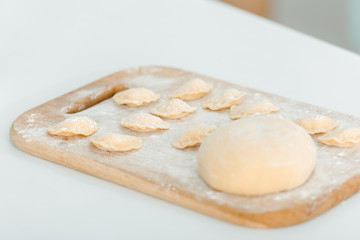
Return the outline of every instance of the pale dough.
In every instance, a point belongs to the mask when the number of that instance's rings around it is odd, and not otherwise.
[[[246,93],[233,88],[225,90],[222,94],[221,94],[215,97],[208,102],[203,105],[203,108],[206,109],[213,110],[213,111],[225,109],[230,108],[231,106],[240,104],[242,100],[246,95]]]
[[[208,84],[208,83],[199,78],[194,79],[187,82],[176,91],[168,96],[170,97],[168,98],[177,98],[183,100],[194,100],[200,98],[212,90],[212,84]]]
[[[184,149],[188,147],[193,147],[198,146],[203,142],[205,138],[211,134],[216,128],[215,126],[199,125],[194,127],[193,127],[188,130],[184,133],[181,136],[177,141],[173,143],[173,147],[180,149]]]
[[[334,120],[326,116],[322,115],[316,115],[316,116],[308,118],[300,119],[296,120],[296,124],[297,123],[301,126],[310,134],[315,134],[326,133],[332,130],[338,126],[338,123]]]
[[[141,113],[136,113],[129,116],[121,120],[121,125],[135,131],[142,132],[147,132],[159,130],[165,130],[170,128],[170,125],[166,122],[164,121],[160,118],[147,113],[145,113],[139,112]]]
[[[304,184],[311,174],[314,168],[316,161],[316,150],[314,142],[308,133],[301,127],[292,121],[278,116],[268,115],[270,116],[254,116],[238,120],[219,128],[215,131],[201,144],[198,155],[198,169],[201,176],[207,184],[216,189],[222,191],[235,194],[248,195],[259,195],[277,192],[292,189]]]
[[[342,129],[338,129],[330,132],[318,138],[318,142],[331,146],[344,147],[351,147],[355,146],[360,145],[360,129],[358,128],[346,128]]]
[[[66,136],[72,136],[76,135],[89,136],[96,132],[98,129],[97,122],[96,124],[95,120],[90,117],[86,116],[75,116],[68,118],[54,126],[48,128],[48,133],[53,134],[51,135]]]
[[[230,118],[234,120],[246,117],[253,115],[265,115],[277,112],[281,108],[279,108],[275,106],[270,102],[266,100],[257,100],[259,101],[255,101],[247,103],[243,103],[239,105],[235,105],[230,108]]]
[[[159,99],[160,95],[155,93],[152,91],[148,89],[144,88],[131,88],[126,90],[116,93],[113,97],[114,102],[121,105],[121,104],[125,104],[125,105],[137,107],[140,106],[153,102]]]
[[[181,118],[187,115],[196,111],[196,108],[191,106],[179,99],[172,99],[166,103],[159,106],[156,108],[150,110],[151,114],[164,118],[175,119]]]
[[[100,137],[90,139],[90,142],[94,144],[97,148],[104,150],[113,151],[118,151],[120,152],[139,149],[143,146],[143,142],[141,137],[137,137],[126,135],[110,133],[111,134],[106,134]]]

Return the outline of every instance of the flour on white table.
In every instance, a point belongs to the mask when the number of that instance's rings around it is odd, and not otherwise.
[[[161,95],[161,100],[141,107],[131,107],[115,104],[112,99],[106,100],[90,108],[75,114],[90,116],[98,123],[99,129],[94,135],[88,138],[75,138],[67,140],[47,135],[46,128],[37,128],[37,123],[46,122],[46,117],[40,113],[27,116],[29,125],[24,129],[18,129],[19,133],[29,141],[37,141],[52,145],[67,151],[75,153],[113,167],[135,174],[155,183],[160,187],[170,191],[181,190],[194,196],[197,201],[211,200],[221,205],[226,205],[244,212],[259,213],[291,208],[304,203],[310,203],[309,210],[315,207],[314,201],[338,188],[345,182],[354,176],[360,173],[360,147],[346,149],[326,146],[316,143],[318,151],[318,158],[314,173],[304,185],[294,190],[256,197],[248,197],[229,194],[212,190],[199,176],[197,170],[197,149],[178,150],[171,146],[187,129],[196,124],[204,124],[218,126],[231,122],[228,111],[217,112],[204,110],[201,105],[212,97],[231,87],[236,88],[249,94],[244,98],[263,97],[282,109],[278,112],[289,119],[305,118],[318,114],[326,115],[338,121],[341,127],[360,127],[360,120],[356,118],[317,107],[228,83],[216,81],[210,78],[203,79],[214,84],[214,90],[201,99],[187,102],[192,106],[197,107],[197,111],[181,119],[165,121],[170,122],[170,130],[145,133],[139,133],[120,126],[121,119],[135,112],[148,112],[151,108],[168,100],[167,95],[179,87],[183,82],[173,78],[162,78],[152,77],[153,73],[160,70],[150,68],[145,71],[143,76],[128,80],[128,87],[146,87]],[[96,137],[109,132],[120,133],[143,137],[144,147],[140,150],[121,153],[109,152],[105,158],[102,151],[91,145],[88,139],[92,137]],[[95,92],[80,92],[80,96],[74,96],[74,100]],[[68,117],[74,114],[63,114],[64,118]],[[190,75],[180,77],[184,79],[189,79]],[[47,127],[55,124],[47,122]]]

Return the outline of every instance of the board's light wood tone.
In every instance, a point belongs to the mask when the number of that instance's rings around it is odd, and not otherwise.
[[[313,218],[317,216],[353,195],[360,190],[360,176],[357,175],[345,180],[339,187],[315,199],[315,203],[302,203],[290,208],[286,208],[274,211],[255,213],[240,211],[233,207],[224,204],[220,204],[210,199],[199,199],[193,194],[177,188],[171,190],[164,188],[154,181],[150,181],[143,176],[131,173],[108,165],[87,157],[85,157],[73,151],[67,151],[52,145],[48,145],[38,141],[35,136],[24,135],[23,132],[32,122],[26,117],[32,114],[42,113],[45,117],[45,122],[53,123],[58,122],[64,118],[63,114],[70,113],[75,113],[91,107],[105,99],[112,96],[115,92],[126,89],[127,81],[136,76],[150,74],[160,77],[176,78],[189,75],[203,77],[203,76],[176,69],[163,67],[156,67],[157,71],[152,73],[153,68],[146,67],[126,71],[122,71],[108,76],[30,110],[22,115],[14,122],[10,132],[11,138],[15,146],[24,151],[48,160],[80,171],[124,186],[162,199],[229,222],[240,225],[257,228],[269,228],[282,227],[297,224]],[[359,120],[349,116],[354,121],[360,123]],[[111,154],[103,151],[104,156]],[[79,93],[84,96],[79,99]]]

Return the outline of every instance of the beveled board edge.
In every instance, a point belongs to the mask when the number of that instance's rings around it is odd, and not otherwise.
[[[231,223],[243,226],[255,228],[275,228],[289,226],[304,222],[313,218],[323,213],[351,196],[360,190],[360,175],[355,176],[347,181],[340,187],[321,199],[318,203],[312,206],[309,204],[303,204],[296,207],[278,211],[256,214],[245,213],[223,205],[220,205],[213,201],[199,201],[193,196],[181,190],[167,190],[141,177],[77,155],[57,148],[53,146],[47,146],[35,141],[28,141],[14,129],[14,125],[18,123],[25,123],[23,115],[39,112],[51,112],[52,109],[65,109],[68,113],[83,109],[76,109],[79,103],[70,101],[72,95],[78,91],[91,90],[101,87],[106,87],[106,91],[99,95],[89,96],[83,99],[80,99],[80,103],[91,106],[110,96],[115,92],[125,88],[122,81],[141,72],[145,72],[154,66],[148,67],[140,67],[135,69],[121,71],[107,76],[45,103],[26,112],[18,117],[13,123],[10,132],[10,137],[14,145],[21,150],[31,154],[50,161],[103,179],[126,187],[176,204],[205,214]],[[172,73],[176,72],[180,75],[190,73],[179,69],[160,66],[156,66],[157,69],[162,69],[166,75],[167,70]]]

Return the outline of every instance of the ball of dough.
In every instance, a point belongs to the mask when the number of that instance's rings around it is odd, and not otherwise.
[[[316,150],[314,142],[307,132],[301,127],[290,120],[277,116],[258,116],[241,119],[221,127],[212,133],[202,144],[199,150],[198,159],[198,169],[201,176],[206,182],[210,186],[218,190],[234,194],[251,195],[259,195],[277,192],[292,189],[301,185],[308,179],[314,168],[316,161]]]

